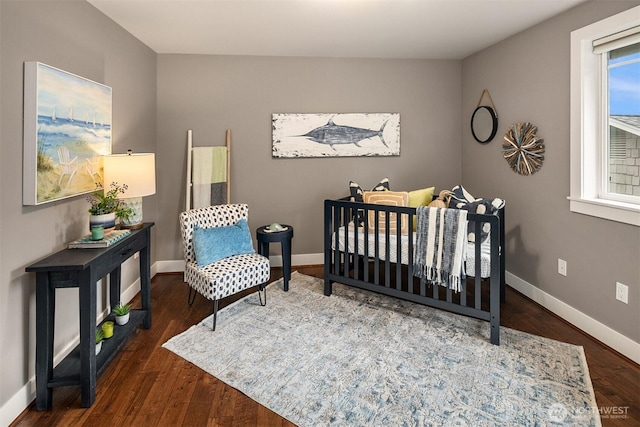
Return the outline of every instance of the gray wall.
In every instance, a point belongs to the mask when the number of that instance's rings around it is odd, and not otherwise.
[[[570,213],[566,197],[569,192],[569,31],[638,4],[634,2],[590,2],[461,61],[417,60],[364,60],[157,55],[84,1],[0,1],[0,7],[0,262],[0,343],[4,367],[0,372],[0,408],[22,391],[34,372],[35,332],[34,276],[23,273],[25,266],[60,248],[87,229],[87,204],[82,197],[35,207],[22,207],[22,108],[23,62],[37,60],[113,87],[114,153],[128,149],[157,152],[157,195],[145,198],[145,220],[155,220],[153,260],[180,260],[182,255],[176,216],[184,207],[186,131],[193,128],[195,145],[224,144],[224,129],[232,129],[232,200],[250,204],[251,228],[277,220],[295,226],[294,254],[321,253],[322,199],[346,195],[349,179],[369,187],[388,175],[393,189],[408,190],[431,186],[447,189],[461,182],[476,196],[498,195],[507,199],[508,271],[639,342],[640,231],[636,227]],[[375,158],[279,159],[271,158],[271,114],[275,112],[398,112],[401,116],[401,157]],[[532,121],[548,146],[543,170],[527,178],[511,172],[501,155],[501,139],[511,122]],[[500,114],[500,130],[495,140],[486,146],[472,140],[467,124],[483,88],[489,89]],[[77,336],[77,291],[58,290],[56,352]],[[615,280],[630,285],[628,306],[614,300]],[[557,275],[557,258],[568,260],[568,277]],[[125,265],[125,283],[137,276],[135,264]]]
[[[348,182],[353,180],[369,188],[388,175],[393,190],[412,190],[425,187],[450,188],[460,182],[461,61],[432,60],[382,60],[283,58],[181,55],[158,55],[158,149],[159,185],[163,190],[159,197],[159,207],[162,213],[159,223],[163,232],[157,239],[158,260],[182,260],[177,215],[185,207],[186,131],[193,128],[194,145],[224,145],[225,128],[231,129],[231,184],[232,202],[247,202],[250,207],[250,224],[251,228],[277,221],[294,226],[293,254],[321,253],[323,249],[322,230],[322,203],[325,198],[337,198],[348,194]],[[296,113],[327,112],[398,112],[401,120],[401,155],[397,157],[363,158],[277,159],[271,157],[271,113]],[[280,250],[273,245],[274,253]]]
[[[469,120],[483,89],[489,89],[499,114],[499,131],[494,141],[486,145],[476,143],[467,132],[463,132],[462,180],[473,195],[497,194],[507,200],[507,270],[515,275],[637,342],[640,342],[640,231],[638,227],[569,212],[569,124],[570,32],[574,30],[639,4],[639,2],[610,2],[589,2],[463,60],[463,129],[467,129]],[[545,140],[545,161],[540,171],[531,176],[520,176],[511,170],[501,154],[502,139],[511,123],[529,121],[538,127],[538,135]],[[629,305],[614,300],[616,280],[629,286]],[[568,262],[568,274],[565,278],[557,273],[558,257]]]
[[[52,252],[64,248],[66,243],[88,232],[88,203],[81,197],[35,206],[22,206],[22,128],[23,106],[23,62],[39,61],[107,85],[113,88],[113,152],[124,152],[128,147],[139,152],[156,150],[156,54],[86,2],[70,1],[1,1],[0,5],[0,65],[1,81],[0,120],[0,200],[0,346],[2,353],[2,368],[0,372],[0,407],[16,396],[34,374],[35,336],[35,275],[24,273],[25,267]],[[78,336],[78,293],[76,289],[57,290],[55,353],[59,352]],[[132,262],[124,266],[123,286],[131,283],[137,275],[137,266]],[[145,199],[145,220],[156,219],[155,196]]]

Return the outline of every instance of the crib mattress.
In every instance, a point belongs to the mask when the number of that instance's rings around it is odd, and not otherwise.
[[[409,235],[400,235],[400,239],[394,234],[389,234],[389,262],[393,263],[397,263],[398,253],[398,239],[400,242],[400,263],[407,265],[409,257],[408,252],[408,243]],[[348,227],[339,227],[338,234],[338,250],[345,253],[345,229],[348,229],[347,233],[347,246],[350,254],[356,253],[355,248],[355,231],[352,226]],[[486,278],[490,277],[491,270],[490,261],[490,243],[488,242],[481,244],[481,251],[480,274],[482,278]],[[476,277],[475,264],[475,244],[468,241],[465,268],[465,275]],[[378,248],[379,246],[378,258],[385,261],[387,257],[386,250],[386,237],[384,233],[380,233],[378,239]],[[357,253],[364,256],[365,250],[365,231],[362,227],[358,229],[358,248]],[[368,253],[370,258],[374,258],[376,255],[375,251],[376,237],[374,233],[368,233],[367,237],[368,243]],[[415,251],[416,237],[416,233],[414,232],[410,234],[413,241],[413,246]],[[333,250],[337,250],[335,246],[336,241],[334,232],[331,242]]]

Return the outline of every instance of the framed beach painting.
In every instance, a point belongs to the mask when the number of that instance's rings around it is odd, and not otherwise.
[[[39,62],[25,62],[24,73],[23,201],[23,205],[37,205],[95,191],[97,184],[102,182],[102,156],[111,153],[112,88]]]
[[[278,113],[272,115],[272,156],[279,158],[331,157],[376,156],[400,156],[400,113],[326,113],[302,114]]]

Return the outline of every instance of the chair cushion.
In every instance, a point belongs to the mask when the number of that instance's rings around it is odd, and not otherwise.
[[[270,267],[268,258],[256,253],[229,256],[199,269],[195,262],[187,262],[185,273],[185,281],[200,294],[211,300],[220,299],[257,285],[267,282],[270,276]]]
[[[202,228],[197,223],[194,227],[193,241],[196,260],[198,268],[202,268],[209,264],[230,256],[255,252],[253,246],[251,236],[246,219],[242,219],[231,226],[223,226],[208,228]]]
[[[241,219],[248,219],[248,208],[247,204],[228,204],[222,205],[207,206],[203,208],[193,209],[180,213],[179,217],[181,234],[182,238],[184,255],[186,262],[195,262],[195,253],[193,245],[193,231],[196,224],[203,228],[207,228],[233,225]]]

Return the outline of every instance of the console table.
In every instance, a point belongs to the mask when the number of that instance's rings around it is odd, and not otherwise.
[[[52,404],[52,388],[61,386],[80,385],[82,407],[89,407],[95,402],[96,378],[124,345],[128,337],[141,324],[146,330],[151,327],[150,262],[150,230],[154,223],[145,223],[143,227],[133,231],[127,237],[108,248],[96,249],[64,249],[27,267],[26,272],[36,272],[36,406],[38,410],[50,409]],[[104,340],[101,352],[96,357],[95,348],[97,282],[108,274],[110,302],[112,308],[120,301],[121,275],[121,264],[136,253],[140,253],[141,310],[131,310],[130,320],[125,326],[114,325],[114,337]],[[55,288],[79,287],[80,344],[54,368],[53,363],[55,308]]]

